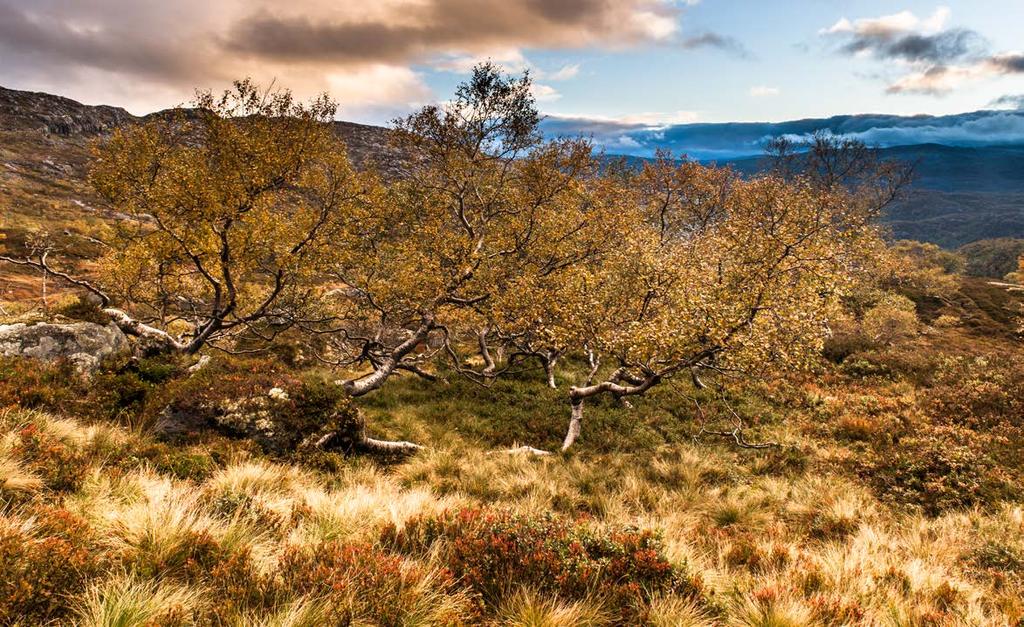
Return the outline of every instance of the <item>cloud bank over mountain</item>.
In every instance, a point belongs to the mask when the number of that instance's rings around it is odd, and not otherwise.
[[[872,146],[891,147],[931,143],[964,147],[1024,144],[1024,110],[1002,111],[984,111],[946,116],[849,115],[822,119],[809,119],[775,123],[670,124],[657,126],[639,122],[565,117],[550,117],[543,122],[543,129],[550,136],[584,135],[592,138],[595,144],[610,153],[637,156],[651,156],[659,148],[703,160],[726,159],[760,154],[770,139],[784,136],[798,141],[809,137],[816,132],[825,132],[861,140]]]

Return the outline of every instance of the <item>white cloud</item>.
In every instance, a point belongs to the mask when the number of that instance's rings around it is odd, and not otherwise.
[[[909,10],[905,10],[894,14],[871,18],[864,18],[853,21],[845,17],[840,19],[830,27],[818,32],[823,35],[846,34],[869,35],[881,35],[918,30],[928,33],[938,32],[944,29],[951,16],[951,8],[942,5],[928,18],[922,19]]]
[[[444,54],[437,60],[429,64],[435,69],[462,74],[468,74],[473,67],[484,61],[492,61],[507,72],[518,73],[530,67],[530,63],[519,49],[513,48],[500,48],[487,51],[480,54],[470,55],[451,53]]]
[[[773,97],[781,94],[781,89],[774,87],[760,85],[762,86],[757,86],[751,87],[749,92],[752,97]]]
[[[533,83],[531,86],[531,91],[535,99],[541,102],[557,100],[561,98],[561,94],[554,88],[548,85],[539,83]]]
[[[933,33],[941,31],[945,28],[948,23],[952,13],[949,7],[943,6],[938,8],[934,14],[922,22],[922,29],[924,32]]]
[[[430,90],[416,73],[407,67],[381,64],[346,69],[328,74],[326,78],[328,91],[338,100],[343,111],[365,111],[383,107],[413,108],[432,100],[432,94]]]
[[[578,75],[580,70],[580,64],[567,64],[558,69],[553,72],[546,72],[538,70],[534,70],[535,75],[539,78],[550,81],[560,81],[572,79]]]

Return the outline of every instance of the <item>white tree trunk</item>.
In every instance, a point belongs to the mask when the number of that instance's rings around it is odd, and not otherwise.
[[[373,452],[388,454],[398,454],[407,455],[423,450],[423,446],[407,441],[392,441],[380,440],[363,436],[365,437],[360,441],[359,446]]]
[[[547,385],[553,389],[557,389],[557,383],[555,377],[555,367],[558,360],[558,353],[545,355],[543,358],[543,365],[547,380]]]
[[[140,322],[132,318],[128,314],[121,310],[113,308],[107,308],[103,310],[124,333],[138,337],[154,340],[164,345],[170,350],[177,352],[184,352],[189,345],[178,341],[169,334],[162,330]]]
[[[578,399],[571,402],[571,416],[569,426],[561,448],[562,451],[566,451],[575,443],[581,432],[583,415],[583,399]]]

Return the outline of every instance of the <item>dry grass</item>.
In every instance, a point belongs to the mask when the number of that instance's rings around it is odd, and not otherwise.
[[[106,581],[93,585],[78,602],[79,625],[83,627],[141,627],[157,624],[187,624],[191,622],[188,618],[204,603],[200,591],[173,584],[141,580],[131,574],[119,574]]]
[[[891,506],[844,467],[892,429],[922,420],[920,389],[902,380],[854,382],[826,380],[793,384],[781,401],[807,420],[763,425],[760,435],[799,444],[789,452],[747,453],[723,445],[685,441],[620,452],[541,457],[499,454],[459,436],[396,465],[378,466],[359,459],[339,460],[329,473],[241,452],[221,452],[218,468],[193,480],[161,472],[143,458],[129,465],[119,451],[145,448],[147,434],[21,409],[0,410],[0,496],[5,502],[0,533],[41,542],[51,533],[34,511],[42,505],[61,508],[86,520],[107,574],[67,598],[84,625],[114,625],[218,622],[237,625],[374,624],[376,613],[387,611],[396,624],[615,625],[606,599],[595,593],[570,598],[545,594],[510,577],[504,597],[485,603],[447,575],[445,557],[460,540],[422,552],[396,555],[384,539],[416,520],[430,520],[447,511],[491,505],[530,516],[552,514],[583,521],[589,529],[650,529],[661,536],[661,551],[688,585],[648,595],[640,617],[652,625],[1012,625],[1024,616],[1024,513],[1016,503],[992,504],[930,516]],[[82,464],[75,489],[55,493],[19,449],[19,433],[29,425],[67,449]],[[336,551],[329,569],[286,576],[333,582],[325,588],[288,588],[283,567],[316,568],[324,551]],[[412,410],[401,410],[398,431],[429,436],[437,427]]]

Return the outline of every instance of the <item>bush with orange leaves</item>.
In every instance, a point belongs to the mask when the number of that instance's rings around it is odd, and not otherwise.
[[[485,607],[492,607],[517,588],[531,589],[566,600],[599,599],[610,614],[626,622],[643,619],[652,596],[665,592],[698,593],[698,585],[688,579],[665,558],[660,538],[651,531],[626,528],[600,531],[553,515],[527,516],[506,511],[473,508],[450,512],[434,517],[422,517],[409,522],[403,530],[389,529],[384,532],[384,542],[411,553],[423,553],[440,546],[444,562],[458,579],[473,590]]]
[[[44,485],[49,489],[60,492],[76,491],[84,479],[82,469],[88,464],[88,457],[85,453],[67,445],[54,436],[34,425],[29,425],[17,432],[17,439],[12,449],[14,456],[23,460],[27,468],[41,476]]]
[[[103,568],[103,558],[95,549],[90,528],[86,521],[66,510],[58,508],[42,507],[31,511],[30,523],[17,526],[0,519],[0,624],[41,624],[67,616],[70,612],[69,601],[73,595],[81,592],[92,579],[100,574]]]
[[[429,599],[439,599],[457,592],[456,583],[446,571],[435,571],[418,564],[406,564],[400,556],[363,543],[350,544],[330,540],[310,551],[308,547],[288,547],[282,556],[278,568],[285,591],[328,599],[330,624],[346,624],[369,616],[379,625],[406,625],[410,612],[418,606],[429,606]],[[456,602],[448,608],[442,603],[425,611],[441,624],[459,624],[458,615],[463,608]]]

